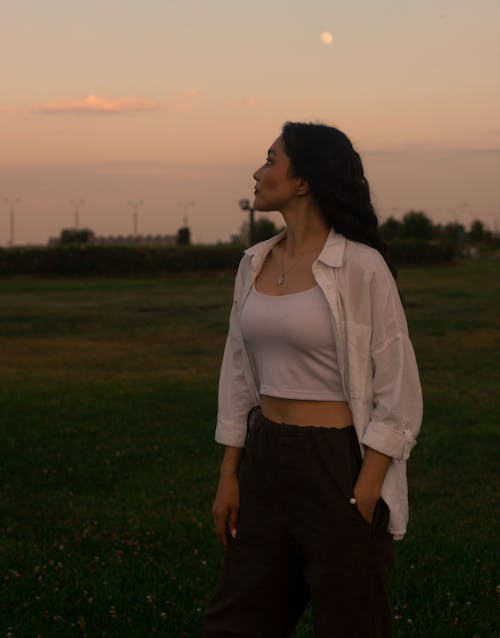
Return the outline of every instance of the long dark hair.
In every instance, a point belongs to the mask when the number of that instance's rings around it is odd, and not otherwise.
[[[323,124],[292,122],[286,122],[282,130],[282,138],[285,151],[290,160],[294,176],[304,178],[308,183],[312,195],[328,223],[335,230],[349,239],[363,243],[376,249],[383,257],[395,278],[396,271],[389,257],[386,244],[380,236],[377,217],[371,201],[369,184],[364,174],[361,158],[346,135],[337,129]]]

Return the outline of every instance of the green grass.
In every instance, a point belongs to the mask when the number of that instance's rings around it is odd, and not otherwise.
[[[186,278],[60,279],[0,279],[0,413],[2,438],[0,471],[0,638],[95,637],[198,636],[201,613],[213,588],[221,554],[211,527],[210,506],[216,484],[221,451],[213,442],[217,378],[232,292],[232,277],[228,274]],[[424,386],[425,414],[421,436],[409,464],[411,515],[408,536],[399,546],[392,586],[396,637],[443,638],[489,638],[497,635],[498,527],[495,518],[495,494],[497,489],[499,326],[498,258],[486,257],[476,261],[435,268],[402,270],[400,280]],[[294,637],[311,638],[310,614],[306,614]]]

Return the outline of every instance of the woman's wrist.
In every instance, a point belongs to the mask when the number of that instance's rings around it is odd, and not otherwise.
[[[226,469],[221,468],[219,476],[221,481],[236,479],[238,476],[238,470],[237,468],[233,469]]]
[[[359,475],[354,488],[356,498],[360,497],[367,501],[371,500],[376,502],[380,496],[381,491],[384,480],[392,459],[388,456],[370,448],[367,448]]]
[[[244,452],[244,448],[241,448],[226,446],[223,460],[220,469],[220,478],[221,480],[237,478],[239,466]]]
[[[353,490],[354,494],[354,497],[358,500],[372,501],[375,502],[380,498],[381,486],[374,485],[369,483],[361,482],[358,480],[355,485]]]

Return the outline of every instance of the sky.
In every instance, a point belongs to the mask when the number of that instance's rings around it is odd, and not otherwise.
[[[287,120],[319,121],[339,127],[350,137],[362,157],[379,218],[400,217],[409,210],[423,210],[437,222],[483,220],[493,231],[500,231],[500,7],[497,0],[251,0],[0,0],[0,246],[15,244],[43,243],[74,225],[77,209],[80,227],[90,228],[98,235],[130,235],[133,231],[133,202],[144,202],[137,207],[139,234],[175,234],[186,218],[195,242],[227,241],[246,219],[237,202],[253,193],[252,173],[264,162],[267,150]],[[281,225],[280,213],[270,213],[270,219]]]

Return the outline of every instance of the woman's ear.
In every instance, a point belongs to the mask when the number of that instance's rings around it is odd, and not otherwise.
[[[310,190],[309,183],[303,178],[298,178],[297,183],[297,195],[299,196],[303,196],[309,194]]]

